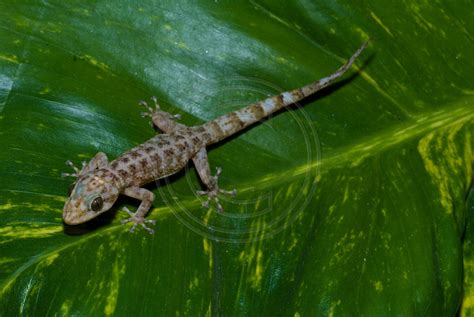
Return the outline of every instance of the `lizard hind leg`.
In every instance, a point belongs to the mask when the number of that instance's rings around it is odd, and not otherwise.
[[[192,159],[201,180],[206,186],[208,190],[202,191],[197,191],[196,193],[202,196],[207,195],[207,200],[202,204],[205,208],[209,208],[209,205],[212,200],[216,203],[217,209],[220,212],[225,211],[219,201],[218,194],[224,194],[234,196],[236,196],[236,189],[230,190],[231,191],[220,189],[218,185],[218,178],[222,172],[221,168],[216,168],[216,175],[212,176],[209,165],[206,148],[201,148],[198,152]]]
[[[171,114],[167,112],[161,110],[157,98],[153,96],[151,99],[155,106],[154,110],[151,106],[150,107],[146,101],[140,101],[138,105],[145,107],[147,111],[141,113],[141,117],[150,117],[152,122],[152,127],[153,124],[157,127],[162,131],[166,133],[170,133],[178,128],[185,126],[176,122],[176,121],[181,119],[181,115],[177,114]]]

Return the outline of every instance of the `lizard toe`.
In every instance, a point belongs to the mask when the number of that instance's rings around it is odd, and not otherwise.
[[[133,224],[129,231],[133,233],[138,224],[139,224],[147,231],[151,234],[153,234],[154,230],[146,226],[145,223],[148,223],[153,225],[156,224],[156,220],[152,220],[146,219],[144,217],[137,215],[129,210],[126,206],[122,210],[128,213],[130,216],[129,218],[122,220],[121,219],[121,224],[126,224],[130,222],[133,223]]]

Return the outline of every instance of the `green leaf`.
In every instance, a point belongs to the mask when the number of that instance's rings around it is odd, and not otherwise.
[[[467,214],[466,201],[473,180],[474,64],[474,6],[471,1],[400,2],[362,1],[216,1],[66,1],[9,1],[0,4],[0,288],[0,312],[5,315],[283,315],[287,316],[402,315],[452,316],[458,311],[462,296],[463,268],[462,242]],[[60,178],[66,159],[79,163],[102,151],[112,158],[153,136],[154,132],[139,115],[138,101],[156,95],[165,110],[183,115],[182,123],[196,125],[265,97],[326,76],[339,67],[369,35],[374,41],[345,78],[297,107],[282,112],[210,149],[210,165],[223,167],[222,188],[238,188],[237,199],[222,198],[225,214],[203,209],[195,192],[200,186],[193,167],[149,187],[158,196],[148,217],[158,221],[153,236],[140,229],[132,235],[119,221],[126,218],[121,207],[137,208],[137,201],[120,198],[112,211],[87,224],[71,227],[62,225],[61,213],[70,181]],[[471,296],[466,296],[462,313],[472,310]],[[466,265],[467,275],[472,274],[471,265]],[[466,243],[465,254],[473,253]]]
[[[467,212],[470,213],[466,225],[465,240],[463,245],[464,255],[464,289],[463,300],[461,310],[461,316],[471,316],[474,311],[474,282],[473,278],[474,272],[473,268],[474,264],[474,260],[473,240],[474,236],[473,225],[473,219],[472,214],[474,211],[474,187],[472,187],[466,201]]]

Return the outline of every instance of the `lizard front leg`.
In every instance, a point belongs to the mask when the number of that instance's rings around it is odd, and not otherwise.
[[[218,194],[221,193],[236,196],[236,188],[231,191],[221,190],[218,185],[218,178],[222,171],[222,169],[218,167],[215,177],[211,175],[206,148],[201,148],[192,159],[201,180],[207,187],[207,191],[197,191],[197,195],[207,195],[208,199],[202,205],[207,208],[209,207],[209,202],[213,199],[216,203],[219,212],[223,212],[223,206],[219,203]]]
[[[70,166],[74,171],[76,173],[62,173],[62,177],[75,177],[77,178],[88,173],[100,168],[106,167],[108,163],[108,159],[106,155],[102,152],[98,152],[88,163],[85,161],[82,162],[82,168],[80,169],[78,168],[69,160],[66,161],[66,165]]]
[[[105,167],[108,165],[108,159],[106,155],[102,152],[98,152],[88,163],[85,161],[82,162],[82,168],[80,169],[78,168],[69,160],[66,161],[66,165],[70,166],[74,171],[74,173],[62,173],[61,176],[64,177],[73,177],[77,179],[80,177],[97,169]],[[70,196],[75,186],[75,181],[68,187],[68,196]]]
[[[146,189],[137,187],[128,187],[123,190],[122,194],[142,201],[140,205],[135,213],[131,212],[126,206],[122,209],[127,212],[130,216],[130,218],[121,221],[122,224],[125,224],[129,222],[134,222],[129,232],[134,232],[135,228],[139,224],[152,235],[155,231],[144,224],[147,223],[155,224],[157,220],[149,220],[144,218],[147,212],[148,212],[155,197],[153,193]]]

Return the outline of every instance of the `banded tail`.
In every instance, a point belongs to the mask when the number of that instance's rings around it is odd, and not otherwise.
[[[298,102],[303,99],[328,86],[336,79],[340,77],[349,69],[360,54],[368,46],[369,39],[350,57],[350,59],[335,72],[328,76],[306,85],[300,88],[285,92],[250,105],[239,110],[231,112],[215,119],[203,125],[206,130],[211,131],[212,139],[209,144],[215,143],[259,121],[282,108]]]

